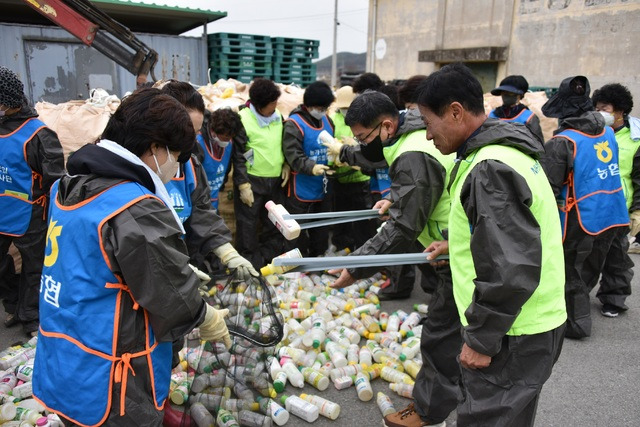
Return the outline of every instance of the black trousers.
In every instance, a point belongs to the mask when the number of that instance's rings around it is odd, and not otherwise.
[[[611,304],[623,310],[628,308],[625,303],[626,299],[631,293],[631,282],[634,274],[633,271],[634,264],[627,252],[629,247],[629,241],[627,236],[629,231],[627,227],[618,227],[615,232],[615,236],[610,247],[605,259],[600,282],[600,286],[596,296],[602,304]]]
[[[47,228],[47,222],[43,217],[44,208],[40,205],[34,204],[32,212],[31,222],[27,231],[23,236],[17,237],[0,235],[0,276],[5,279],[0,288],[0,296],[3,300],[4,309],[9,314],[15,314],[18,320],[22,322],[28,332],[37,330],[39,317],[38,313],[40,282],[45,251]],[[9,247],[12,241],[21,254],[22,260],[22,270],[17,281],[11,279],[13,271],[13,261],[8,253]]]
[[[323,255],[327,251],[329,244],[329,238],[330,226],[324,226],[302,230],[298,238],[290,241],[286,241],[286,251],[296,248],[300,249],[303,257],[315,257]],[[297,199],[293,193],[286,198],[285,207],[290,214],[316,213],[331,211],[332,205],[332,201],[330,197],[330,192],[326,195],[324,200],[316,202],[304,202]]]
[[[582,338],[590,336],[592,327],[591,314],[591,307],[589,294],[596,284],[603,269],[604,264],[613,242],[620,231],[616,228],[607,230],[597,235],[589,235],[583,231],[574,216],[570,216],[567,225],[567,231],[564,243],[565,269],[565,297],[567,309],[567,323],[566,336],[570,338]]]
[[[565,326],[563,325],[550,331],[534,335],[508,336],[503,337],[501,351],[491,359],[491,363],[487,368],[472,370],[461,368],[463,389],[463,400],[457,408],[457,426],[462,427],[533,427],[539,398],[542,387],[551,374],[553,366],[561,353]]]
[[[237,251],[251,262],[255,269],[259,269],[270,262],[272,258],[284,253],[285,240],[282,235],[268,218],[268,213],[265,207],[266,202],[270,200],[277,204],[284,204],[285,194],[281,186],[282,179],[278,177],[272,178],[260,177],[249,175],[249,179],[254,197],[254,204],[250,208],[240,200],[239,190],[234,186],[234,208],[236,220],[236,239],[235,246]]]
[[[369,187],[369,182],[341,183],[335,180],[333,187],[334,211],[360,210],[369,209],[373,206],[373,199]],[[333,225],[332,242],[338,250],[348,248],[352,251],[361,246],[376,233],[377,223],[377,219],[371,219]]]
[[[430,303],[428,315],[423,325],[421,340],[421,351],[423,363],[415,382],[413,394],[416,411],[421,418],[431,424],[437,424],[443,422],[456,407],[461,399],[460,378],[460,369],[457,359],[462,346],[461,325],[453,294],[453,288],[450,267],[448,266],[434,268],[438,282]]]

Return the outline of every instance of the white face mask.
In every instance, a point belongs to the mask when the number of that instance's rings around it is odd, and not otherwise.
[[[213,142],[219,146],[219,147],[224,148],[229,145],[230,141],[223,141],[219,139],[220,138],[214,136],[213,138]]]
[[[614,116],[610,113],[605,111],[600,111],[599,113],[602,115],[605,121],[605,126],[611,126],[614,124],[615,120]]]
[[[348,110],[348,108],[340,108],[339,110],[341,114],[345,117],[346,117]]]
[[[169,147],[165,147],[167,151],[167,161],[161,166],[160,166],[154,153],[153,156],[156,166],[156,172],[160,179],[164,184],[168,183],[176,174],[179,168],[179,164],[170,152],[168,148]]]
[[[317,120],[322,120],[322,118],[326,115],[326,111],[322,111],[314,109],[309,109],[309,112],[312,117],[313,117]]]

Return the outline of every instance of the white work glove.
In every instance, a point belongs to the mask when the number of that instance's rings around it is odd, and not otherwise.
[[[637,211],[634,211],[629,215],[630,219],[630,233],[632,236],[636,236],[640,231],[640,210],[635,210]]]
[[[341,150],[343,145],[342,143],[334,138],[330,138],[332,139],[329,141],[322,142],[323,146],[327,147],[327,153],[329,156],[333,156],[335,159],[339,159]]]
[[[240,192],[240,198],[243,203],[250,207],[253,205],[254,200],[254,196],[251,188],[251,184],[247,182],[239,185],[238,188]]]
[[[286,163],[284,163],[282,168],[281,175],[282,182],[280,186],[284,188],[287,184],[290,176],[290,170],[291,172],[290,166]]]
[[[209,341],[222,341],[228,350],[232,344],[228,329],[223,318],[228,315],[229,311],[228,309],[217,310],[211,305],[207,304],[205,318],[201,325],[199,326],[200,336],[202,340]]]
[[[330,171],[330,167],[326,165],[320,164],[315,164],[312,170],[312,174],[315,176],[319,176],[325,174],[330,174],[329,169]]]
[[[258,277],[259,275],[250,262],[239,254],[230,243],[226,243],[213,250],[214,254],[218,257],[223,264],[231,270],[237,270],[236,277],[240,280],[248,280],[251,276]]]

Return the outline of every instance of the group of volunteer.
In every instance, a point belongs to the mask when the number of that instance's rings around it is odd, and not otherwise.
[[[559,119],[553,138],[544,143],[539,118],[521,102],[529,86],[523,76],[508,76],[491,93],[501,96],[504,104],[485,115],[482,86],[465,65],[451,64],[427,76],[413,76],[398,90],[390,91],[375,74],[366,73],[352,84],[334,91],[323,81],[307,86],[302,103],[285,118],[276,106],[281,90],[269,79],[255,79],[249,90],[249,100],[237,113],[229,109],[206,111],[201,95],[187,82],[170,81],[137,91],[124,98],[98,141],[71,154],[65,168],[61,144],[27,103],[21,79],[8,68],[0,67],[0,204],[4,215],[0,227],[0,286],[6,313],[5,326],[21,323],[26,333],[39,336],[33,382],[34,396],[70,424],[160,425],[174,353],[171,345],[197,326],[203,339],[231,343],[222,310],[213,309],[198,292],[197,267],[208,272],[231,271],[240,279],[248,279],[275,256],[297,247],[306,256],[319,256],[348,247],[356,256],[428,251],[431,264],[385,268],[391,280],[382,298],[407,298],[419,274],[421,287],[432,295],[421,339],[422,366],[414,388],[412,405],[383,419],[387,427],[439,425],[456,409],[458,425],[533,425],[539,393],[560,353],[564,337],[581,339],[591,334],[589,293],[603,273],[598,293],[603,315],[614,318],[625,310],[633,274],[627,235],[640,233],[640,125],[630,114],[633,104],[630,92],[620,84],[609,84],[591,94],[586,76],[567,77],[542,109],[545,116]],[[265,202],[282,203],[290,214],[366,209],[378,209],[380,219],[305,230],[296,240],[286,241],[267,217]],[[226,186],[231,186],[237,227],[234,247],[230,230],[217,213]],[[338,277],[332,287],[341,288],[376,272],[374,268],[330,270]],[[22,272],[18,275],[8,251],[12,242],[22,254]],[[71,389],[87,404],[78,405],[58,390]],[[448,253],[450,261],[435,260]]]

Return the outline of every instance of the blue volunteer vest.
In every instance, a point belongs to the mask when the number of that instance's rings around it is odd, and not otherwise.
[[[0,234],[15,236],[23,236],[30,224],[33,203],[44,203],[44,196],[34,202],[33,193],[34,177],[40,177],[33,172],[27,162],[26,153],[26,144],[35,136],[38,131],[46,126],[43,122],[35,118],[31,118],[23,123],[19,128],[7,135],[0,135],[0,210],[2,214],[2,221],[0,221]]]
[[[567,181],[561,191],[559,203],[561,222],[564,237],[566,233],[566,217],[568,212],[575,208],[581,228],[588,234],[596,235],[610,228],[630,224],[621,182],[618,159],[618,148],[614,133],[610,127],[606,127],[604,131],[598,135],[590,135],[574,130],[566,130],[554,136],[567,139],[573,143],[574,149],[574,165]]]
[[[181,221],[184,224],[191,215],[193,206],[192,202],[191,195],[197,186],[197,180],[192,158],[183,165],[181,165],[182,174],[179,178],[172,178],[172,180],[165,184],[165,186],[172,201],[173,207]]]
[[[201,134],[197,134],[197,140],[204,152],[204,159],[202,165],[205,171],[211,192],[211,202],[213,207],[217,210],[218,206],[219,192],[223,182],[230,162],[232,151],[232,143],[223,148],[223,152],[220,158],[215,157],[215,154],[209,150]]]
[[[60,206],[56,199],[59,180],[52,187],[46,250],[41,279],[39,304],[40,310],[40,330],[33,377],[33,395],[50,410],[63,415],[79,425],[101,425],[109,414],[114,383],[121,383],[121,416],[125,410],[125,399],[128,374],[135,374],[130,364],[131,358],[147,357],[154,404],[159,411],[167,397],[170,382],[172,347],[170,342],[157,343],[145,310],[145,349],[136,353],[114,354],[118,340],[119,317],[123,298],[131,298],[128,287],[111,270],[101,239],[103,224],[130,206],[146,198],[155,197],[138,183],[128,182],[114,186],[75,206]],[[140,309],[134,300],[134,309]]]
[[[389,177],[389,168],[380,168],[375,170],[375,174],[371,177],[370,184],[370,191],[373,193],[380,194],[384,198],[390,191],[391,181]]]
[[[523,109],[519,114],[514,117],[510,118],[502,118],[495,115],[495,109],[489,113],[489,117],[502,120],[508,122],[517,122],[522,124],[526,124],[531,118],[535,114],[531,110],[527,109]]]
[[[318,164],[328,165],[327,152],[327,148],[320,143],[319,135],[324,129],[333,136],[333,130],[326,115],[322,118],[322,128],[316,128],[307,123],[300,115],[294,114],[288,118],[298,126],[304,137],[303,144],[303,149],[306,156]],[[292,171],[292,179],[294,195],[301,201],[306,202],[316,202],[324,199],[324,193],[323,176],[316,176],[296,173]]]

